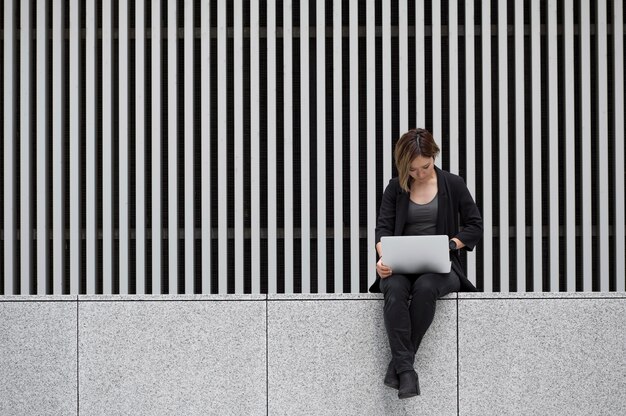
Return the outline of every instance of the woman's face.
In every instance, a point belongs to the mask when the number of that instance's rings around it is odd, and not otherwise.
[[[418,182],[423,182],[433,177],[435,173],[434,168],[434,159],[429,157],[417,156],[411,163],[409,169],[409,176]]]

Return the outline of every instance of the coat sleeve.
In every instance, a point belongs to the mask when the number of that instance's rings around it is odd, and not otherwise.
[[[460,178],[455,190],[458,194],[459,201],[458,205],[460,218],[460,232],[455,236],[465,244],[464,250],[472,251],[481,238],[483,233],[483,221],[479,210],[462,178]]]
[[[381,237],[394,235],[395,229],[396,212],[397,190],[397,179],[394,178],[390,180],[383,194],[376,226],[375,233],[376,244],[380,241]]]

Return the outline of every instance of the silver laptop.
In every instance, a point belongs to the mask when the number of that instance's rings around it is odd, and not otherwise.
[[[381,237],[382,250],[383,256],[383,263],[387,265],[391,268],[393,273],[413,274],[430,273],[449,273],[451,268],[451,263],[449,255],[449,241],[447,235],[427,235],[425,236],[393,236]]]

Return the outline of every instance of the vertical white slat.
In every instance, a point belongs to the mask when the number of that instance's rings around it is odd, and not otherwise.
[[[48,142],[47,130],[48,114],[46,110],[47,88],[48,79],[45,65],[39,64],[36,69],[37,73],[37,115],[36,119],[37,149],[37,162],[36,166],[37,176],[36,194],[37,212],[37,295],[45,295],[48,271],[47,267],[49,258],[48,249],[49,244],[48,233],[47,199],[50,194],[46,186],[48,174],[47,169]],[[36,42],[38,63],[46,62],[47,50],[47,27],[46,23],[47,11],[47,4],[45,0],[38,0],[36,5],[37,11],[37,29]]]
[[[508,129],[509,125],[508,114],[508,50],[507,46],[508,38],[508,27],[506,2],[499,2],[498,7],[498,39],[499,97],[498,113],[499,123],[499,134],[497,139],[499,143],[499,223],[500,269],[497,273],[500,280],[500,292],[509,292],[509,203],[508,199],[509,195],[508,182],[509,173],[508,168]]]
[[[261,245],[260,224],[260,123],[260,86],[259,39],[260,33],[259,2],[251,2],[250,21],[250,106],[251,132],[250,136],[251,156],[250,166],[251,174],[251,205],[250,209],[251,223],[251,293],[256,294],[260,293],[261,258],[260,249]]]
[[[424,13],[424,3],[420,1],[415,3],[415,62],[412,63],[415,67],[415,104],[416,118],[415,116],[416,127],[426,128],[426,65],[424,65],[426,54],[426,47],[424,43],[424,29],[426,25]]]
[[[113,137],[112,124],[112,39],[112,4],[104,2],[102,12],[102,90],[103,94],[102,101],[102,117],[103,135],[102,144],[103,148],[102,155],[103,215],[103,294],[112,294],[113,278],[113,208],[112,203],[113,199],[112,166],[112,141]]]
[[[178,72],[177,68],[178,54],[178,42],[177,3],[173,1],[168,1],[167,53],[168,70],[167,74],[168,96],[168,182],[168,278],[169,294],[178,294],[178,245],[179,235],[178,212],[178,139],[178,116],[177,92]]]
[[[22,0],[20,11],[20,70],[21,74],[20,85],[20,208],[20,294],[25,295],[30,294],[30,287],[32,255],[32,230],[31,207],[31,194],[30,190],[31,178],[31,127],[30,94],[31,85],[30,80],[30,74],[32,70],[30,63],[31,47],[31,25],[30,21],[31,13],[31,2],[27,0]]]
[[[310,293],[311,265],[310,247],[311,241],[310,198],[310,121],[309,108],[310,92],[309,79],[310,75],[309,70],[310,35],[309,20],[309,6],[308,1],[303,1],[300,7],[300,85],[301,131],[300,135],[301,151],[300,159],[301,179],[301,222],[300,226],[301,230],[301,293]]]
[[[317,146],[317,188],[316,192],[317,196],[317,263],[318,293],[326,293],[326,198],[325,194],[326,190],[326,148],[325,144],[326,132],[326,119],[325,115],[326,107],[326,84],[325,80],[326,62],[325,56],[326,52],[325,43],[326,39],[325,26],[325,2],[319,1],[316,5],[316,81],[317,88],[316,95],[317,111],[316,109],[317,127],[316,136]]]
[[[62,46],[64,42],[63,15],[63,3],[53,3],[52,23],[53,29],[52,35],[53,73],[53,97],[52,101],[53,111],[52,127],[53,131],[52,147],[53,199],[53,294],[58,295],[63,293],[64,257],[64,217],[63,202],[64,198],[63,179],[63,93],[63,65]]]
[[[382,7],[382,56],[383,97],[382,101],[383,105],[383,136],[381,139],[383,143],[383,186],[387,185],[392,175],[392,157],[393,153],[392,142],[392,117],[391,113],[392,101],[391,44],[391,6],[390,2],[383,2]]]
[[[493,288],[493,269],[492,265],[493,249],[492,210],[492,149],[491,142],[492,138],[491,123],[492,110],[491,105],[491,31],[490,0],[484,0],[482,3],[482,25],[481,29],[482,55],[481,59],[482,63],[483,93],[482,91],[483,105],[483,169],[482,176],[483,184],[483,204],[482,208],[484,232],[483,237],[484,279],[484,292],[492,292]]]
[[[244,175],[243,164],[243,139],[244,133],[243,122],[243,15],[242,0],[235,0],[234,5],[234,122],[234,176],[235,186],[234,193],[235,205],[234,209],[235,229],[235,259],[244,259],[244,197],[243,193],[244,185],[243,179]],[[235,293],[239,294],[243,294],[244,290],[244,276],[243,261],[235,261]]]
[[[75,295],[79,293],[79,285],[81,261],[80,250],[81,237],[80,220],[80,207],[81,193],[79,180],[80,164],[80,87],[79,82],[81,78],[79,60],[80,41],[82,36],[80,25],[80,12],[78,0],[72,0],[69,10],[70,14],[70,107],[70,172],[74,173],[70,175],[70,282],[70,294]]]
[[[128,43],[128,4],[120,1],[119,16],[119,99],[118,105],[119,117],[119,293],[123,295],[129,293],[129,240],[130,236],[129,223],[129,139],[128,135],[129,127],[128,119],[129,107],[129,97],[128,90],[129,86]]]
[[[227,294],[227,278],[228,274],[227,249],[228,236],[227,223],[227,205],[226,203],[228,195],[227,182],[227,140],[228,136],[227,125],[227,87],[226,83],[228,71],[227,64],[227,5],[221,2],[218,6],[218,40],[217,44],[218,52],[218,60],[217,64],[218,78],[218,121],[218,199],[222,203],[218,204],[218,260],[219,274],[218,289],[220,294]]]
[[[526,194],[525,190],[526,182],[525,162],[526,158],[525,149],[525,105],[524,42],[524,2],[515,2],[515,26],[514,30],[515,42],[515,120],[516,136],[515,144],[516,166],[515,172],[516,180],[516,212],[515,216],[516,226],[516,250],[517,292],[526,292],[526,228],[525,205]]]
[[[350,103],[350,213],[350,244],[351,278],[350,291],[357,294],[360,289],[360,236],[359,197],[360,193],[359,184],[359,163],[360,159],[359,148],[359,96],[359,54],[358,45],[359,41],[358,26],[358,3],[352,1],[349,6],[349,67],[350,75],[349,79]]]
[[[576,291],[576,205],[575,195],[576,190],[575,153],[575,86],[574,69],[575,65],[574,52],[574,0],[566,0],[564,6],[564,61],[565,77],[564,92],[565,100],[564,117],[565,139],[565,175],[566,179],[565,184],[565,249],[568,254],[566,258],[566,267],[565,271],[567,284],[567,291],[571,292]]]
[[[624,178],[624,120],[622,116],[624,112],[624,62],[623,39],[624,34],[623,25],[623,3],[615,0],[613,14],[614,20],[613,24],[614,42],[614,64],[615,118],[615,175],[615,252],[616,292],[624,292],[626,283],[625,272],[626,267],[624,258],[625,246],[625,228],[624,219],[625,215]]]
[[[210,15],[210,0],[202,0],[201,7],[201,53],[200,57],[201,73],[201,173],[202,180],[201,187],[202,202],[201,217],[202,229],[201,233],[202,239],[202,263],[201,267],[202,273],[202,294],[211,294],[211,249],[212,243],[211,222],[212,218],[211,205],[211,145],[210,124],[211,114],[210,110],[211,78],[211,71],[210,46],[211,38]],[[251,86],[255,85],[251,81]]]
[[[366,9],[366,82],[369,87],[366,100],[367,160],[367,172],[376,173],[376,104],[374,88],[376,77],[375,52],[375,0],[367,0]],[[377,254],[375,248],[375,231],[377,213],[376,212],[378,193],[379,190],[376,183],[376,178],[379,174],[369,174],[367,182],[367,254],[368,283],[373,282],[376,278],[375,266]],[[418,92],[420,89],[418,84]]]
[[[15,218],[15,187],[14,182],[15,174],[14,169],[15,165],[14,154],[15,149],[14,145],[15,131],[14,108],[16,90],[14,79],[14,67],[16,57],[14,53],[15,32],[14,11],[13,1],[5,1],[4,6],[4,108],[3,114],[4,118],[4,225],[4,295],[14,295],[13,277],[15,272],[15,247],[16,241]]]
[[[598,1],[597,12],[597,26],[598,84],[598,122],[599,144],[598,148],[599,184],[599,225],[598,229],[599,243],[598,249],[599,255],[600,291],[605,292],[609,290],[609,255],[610,251],[609,238],[609,167],[608,144],[608,75],[607,52],[607,1]]]
[[[161,198],[161,72],[161,14],[160,1],[152,2],[151,40],[151,83],[151,116],[152,120],[151,133],[151,192],[152,216],[151,222],[152,236],[152,294],[161,295],[161,281],[162,269],[161,265],[162,243]]]
[[[136,208],[135,212],[136,220],[135,232],[136,274],[136,295],[145,294],[146,262],[145,229],[146,225],[145,210],[145,192],[146,188],[145,177],[145,87],[145,7],[144,0],[137,0],[136,4],[135,25],[135,92],[136,96],[135,107],[136,120],[135,137],[135,147],[136,151],[135,166],[136,190],[135,196],[136,200]]]
[[[432,105],[433,119],[433,129],[432,133],[441,150],[440,158],[442,158],[443,153],[447,151],[443,146],[442,115],[442,73],[441,18],[441,5],[439,1],[432,1],[432,75],[433,97]],[[439,161],[442,163],[443,159]]]
[[[415,5],[416,14],[415,23],[415,38],[416,56],[414,64],[416,73],[416,127],[425,128],[426,118],[426,104],[425,61],[425,17],[424,2],[416,0]]]
[[[343,119],[342,114],[343,110],[342,89],[342,20],[341,0],[333,0],[333,7],[333,119],[334,123],[333,130],[333,155],[334,165],[333,175],[334,181],[333,185],[334,197],[334,269],[334,291],[340,293],[344,292],[343,283],[343,188],[342,184],[343,180],[342,176],[343,160]]]
[[[581,0],[580,9],[581,23],[580,21],[581,53],[581,86],[582,142],[581,146],[582,164],[582,195],[587,196],[582,198],[582,216],[581,221],[582,235],[583,291],[592,291],[592,198],[591,179],[592,175],[591,164],[591,97],[590,60],[591,56],[590,37],[590,13],[589,0]]]
[[[458,67],[459,63],[458,48],[458,6],[457,1],[449,1],[448,26],[448,30],[449,50],[448,52],[449,62],[449,144],[450,148],[448,152],[450,156],[450,160],[449,171],[455,174],[459,174],[459,107],[458,103],[459,97],[459,76]]]
[[[532,184],[533,206],[532,220],[533,226],[532,230],[533,240],[533,291],[538,292],[542,292],[542,275],[543,271],[542,264],[542,199],[541,176],[542,171],[541,158],[542,157],[541,150],[542,133],[541,128],[541,94],[540,29],[540,4],[539,0],[532,0],[531,7],[531,47],[532,55],[531,59],[532,101]]]
[[[475,117],[475,84],[476,80],[475,67],[475,49],[474,45],[475,39],[474,16],[474,0],[465,0],[465,47],[466,97],[466,180],[467,186],[471,194],[475,199],[476,181],[476,165],[475,138],[476,134]],[[467,278],[475,285],[476,283],[476,253],[473,251],[467,253]]]
[[[401,135],[409,129],[408,112],[408,53],[408,17],[407,2],[401,0],[398,4],[398,14],[399,18],[398,29],[399,55],[398,63],[399,65],[399,115],[399,129]]]
[[[284,278],[285,285],[284,287],[285,293],[294,293],[294,269],[293,265],[294,249],[293,240],[294,236],[293,203],[293,144],[293,70],[292,65],[293,41],[292,4],[291,0],[283,0],[283,70],[284,118],[283,122],[284,130],[284,143],[283,147],[284,157],[284,251],[284,263],[285,267]]]
[[[184,7],[184,78],[185,82],[184,99],[185,118],[184,123],[184,166],[185,223],[184,227],[185,233],[185,265],[184,269],[185,281],[185,294],[194,294],[194,257],[195,251],[194,212],[194,114],[193,95],[195,86],[193,73],[194,63],[194,25],[193,18],[194,6],[192,0],[185,0]]]
[[[553,69],[549,73],[548,87],[549,101],[549,166],[549,222],[550,272],[550,290],[554,292],[559,290],[559,254],[560,250],[559,237],[559,169],[558,124],[558,73],[554,68],[558,68],[557,31],[557,0],[550,0],[548,3],[548,55],[549,67]]]
[[[97,266],[97,245],[98,233],[96,220],[97,192],[97,167],[96,128],[86,128],[86,158],[85,162],[86,176],[86,279],[86,294],[91,295],[95,294],[96,288]],[[97,102],[96,93],[96,51],[97,23],[95,6],[94,2],[89,1],[85,2],[86,28],[85,59],[86,72],[85,76],[86,116],[86,126],[96,126],[96,106]]]

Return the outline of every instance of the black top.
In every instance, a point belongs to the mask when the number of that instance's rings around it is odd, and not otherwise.
[[[481,215],[469,191],[462,178],[458,176],[435,167],[438,190],[437,194],[438,202],[437,228],[437,235],[446,235],[450,238],[455,237],[465,244],[464,250],[472,251],[482,236],[483,227]],[[408,193],[401,188],[397,178],[392,178],[385,190],[382,199],[375,232],[377,244],[383,236],[403,235],[404,228],[406,223],[410,198]],[[475,286],[466,278],[461,266],[459,250],[451,252],[452,268],[460,278],[461,284],[461,291],[476,291]],[[376,282],[369,288],[369,292],[380,293],[379,282],[381,278],[377,276]]]
[[[438,203],[436,194],[435,197],[429,202],[425,204],[418,204],[411,200],[410,200],[408,209],[407,218],[402,235],[435,235],[436,233]]]

